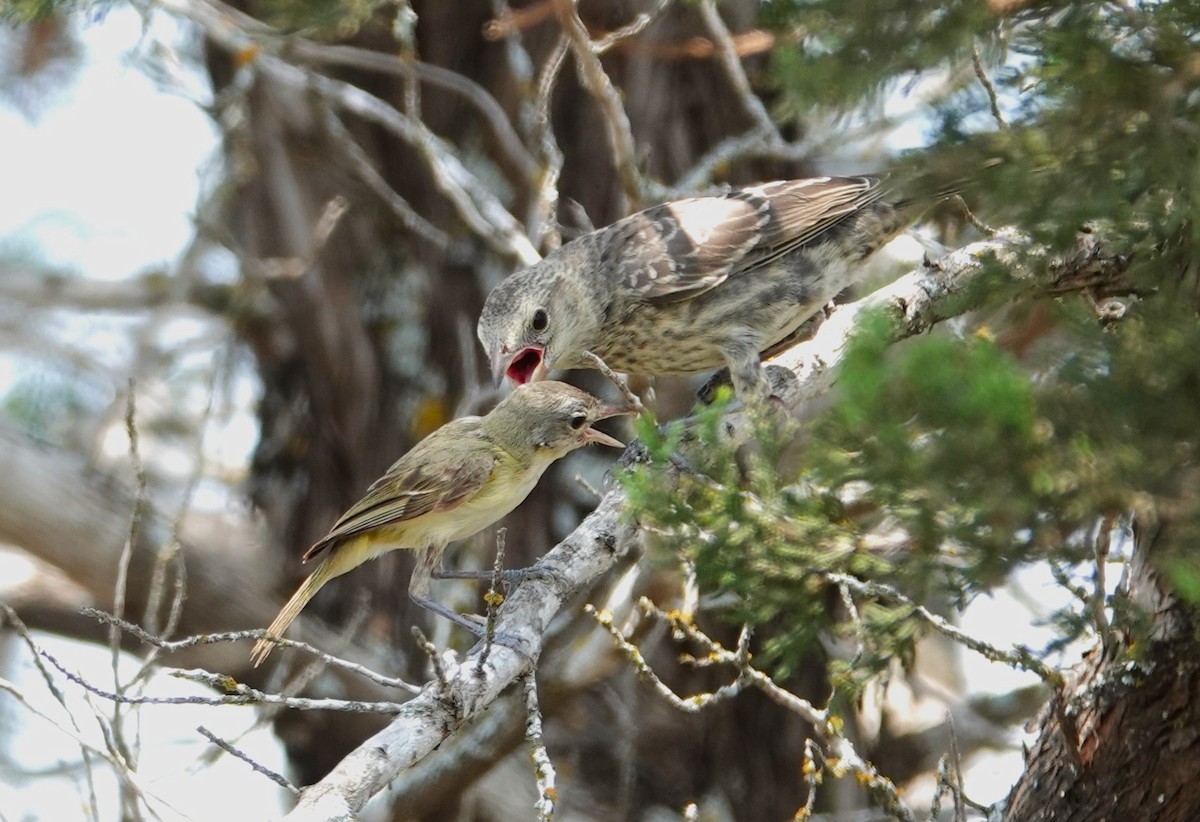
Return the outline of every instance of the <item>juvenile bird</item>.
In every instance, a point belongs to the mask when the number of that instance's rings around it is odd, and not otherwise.
[[[767,398],[771,389],[760,365],[760,354],[782,340],[859,277],[863,259],[900,231],[904,223],[895,206],[880,202],[884,192],[877,177],[827,177],[771,182],[718,194],[658,204],[565,244],[538,263],[501,281],[486,298],[477,333],[488,355],[497,384],[506,376],[517,385],[546,378],[549,370],[593,367],[581,354],[591,350],[615,370],[640,375],[686,374],[728,365],[737,395]]]
[[[409,596],[416,603],[479,634],[480,626],[429,597],[429,582],[447,544],[471,536],[509,513],[526,498],[545,470],[558,458],[591,442],[622,448],[621,442],[591,426],[598,421],[631,411],[609,406],[589,394],[564,383],[551,381],[519,387],[485,416],[457,418],[431,433],[395,462],[335,524],[330,532],[304,553],[305,562],[325,553],[320,563],[289,600],[267,630],[276,637],[280,637],[302,609],[326,582],[391,549],[408,548],[420,552],[409,586]],[[266,658],[275,644],[265,638],[255,644],[251,657],[256,666]]]

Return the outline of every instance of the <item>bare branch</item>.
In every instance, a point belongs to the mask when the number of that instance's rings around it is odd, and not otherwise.
[[[280,774],[268,768],[226,741],[217,736],[202,725],[196,728],[197,732],[224,751],[245,762],[256,772],[263,774],[277,784],[286,789],[295,796],[299,796],[300,790]]]
[[[715,0],[703,0],[698,5],[699,12],[714,41],[719,62],[742,105],[755,124],[754,131],[761,135],[768,144],[776,145],[783,142],[776,125],[761,100],[752,89],[731,35],[718,10]]]
[[[588,92],[599,105],[606,127],[617,173],[627,202],[622,205],[621,211],[635,211],[643,200],[643,182],[635,160],[636,149],[631,126],[619,94],[600,61],[596,47],[580,17],[574,0],[554,0],[559,22],[570,39],[581,81]]]
[[[447,248],[450,242],[449,237],[417,212],[383,177],[375,168],[367,155],[338,117],[327,106],[324,111],[324,123],[327,130],[341,148],[353,171],[360,181],[385,203],[399,222],[411,231],[439,248]]]
[[[1009,126],[1000,109],[996,88],[982,65],[982,59],[977,44],[972,44],[972,61],[974,70],[977,77],[987,93],[993,117],[1001,129],[1007,129]]]
[[[585,360],[589,361],[611,382],[616,386],[630,407],[639,414],[646,411],[645,407],[638,396],[629,388],[627,380],[619,376],[597,355],[590,351],[584,351],[582,355]]]
[[[339,81],[295,65],[262,49],[267,32],[276,35],[260,23],[251,24],[244,15],[215,0],[160,0],[162,7],[197,24],[218,47],[239,55],[251,55],[255,69],[268,76],[281,87],[302,93],[311,90],[325,98],[328,103],[379,125],[416,149],[425,161],[438,189],[450,202],[467,227],[502,255],[515,258],[527,265],[539,259],[539,255],[525,236],[518,222],[461,161],[455,149],[429,130],[421,121],[402,112],[375,96],[349,83]]]
[[[483,676],[483,667],[489,654],[496,635],[496,620],[499,606],[504,602],[504,595],[500,592],[503,585],[504,558],[505,556],[507,528],[501,527],[496,530],[496,546],[491,579],[488,590],[484,596],[485,603],[487,607],[484,641],[484,650],[479,656],[476,672],[477,676]]]
[[[204,645],[273,638],[278,646],[294,648],[310,654],[323,664],[352,672],[382,686],[402,689],[411,693],[418,693],[421,688],[403,680],[379,674],[362,665],[334,656],[303,642],[273,636],[264,629],[256,629],[195,635],[177,640],[169,641],[149,633],[137,625],[92,608],[83,608],[83,614],[119,628],[140,640],[167,653],[176,652]]]
[[[307,62],[347,66],[404,77],[412,77],[458,95],[476,109],[487,124],[506,158],[513,164],[525,182],[535,179],[538,173],[537,164],[525,148],[502,107],[486,89],[462,74],[439,66],[413,59],[401,59],[391,55],[347,45],[332,45],[294,37],[287,40],[287,53]]]
[[[1002,650],[971,636],[923,606],[916,603],[891,586],[871,581],[865,581],[849,575],[837,573],[825,573],[825,577],[839,586],[843,586],[859,594],[898,602],[911,609],[912,613],[936,631],[992,661],[1002,663],[1014,668],[1031,672],[1038,676],[1043,682],[1056,691],[1062,688],[1064,681],[1062,675],[1045,664],[1024,646],[1016,646],[1010,651]]]
[[[564,157],[555,138],[551,124],[550,104],[554,85],[559,75],[569,48],[569,37],[562,35],[547,58],[538,77],[534,108],[533,132],[540,148],[545,168],[540,177],[531,208],[529,223],[529,238],[539,246],[552,250],[562,244],[557,222],[558,188]]]
[[[372,795],[388,784],[396,775],[429,754],[456,729],[490,705],[519,676],[531,670],[541,650],[545,627],[566,601],[578,595],[630,549],[638,536],[637,528],[621,519],[622,492],[612,490],[574,533],[547,554],[533,567],[540,572],[527,578],[510,593],[499,613],[496,631],[509,637],[523,650],[519,653],[507,644],[493,646],[481,677],[475,674],[475,665],[483,645],[477,645],[460,664],[446,664],[446,688],[428,688],[400,709],[392,723],[344,759],[325,779],[308,789],[289,819],[321,819],[345,817],[358,811]]]
[[[557,798],[556,773],[546,748],[542,728],[542,717],[538,697],[535,675],[531,672],[524,677],[526,717],[525,735],[530,747],[530,757],[534,767],[538,799],[535,805],[536,817],[543,822],[549,822],[553,819]]]
[[[602,54],[624,39],[633,37],[641,33],[663,13],[673,0],[658,0],[657,4],[649,10],[639,14],[629,23],[604,35],[592,43],[592,50],[597,54]]]

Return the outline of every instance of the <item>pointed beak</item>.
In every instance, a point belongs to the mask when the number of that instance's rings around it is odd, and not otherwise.
[[[491,372],[495,388],[500,388],[503,382],[510,358],[505,355],[502,348],[496,347],[490,354]]]
[[[585,444],[594,443],[606,445],[612,447],[624,449],[625,445],[613,437],[596,429],[590,427],[585,430],[583,437]],[[637,413],[634,409],[622,406],[604,406],[599,409],[597,421],[618,416],[631,415]]]
[[[617,448],[624,449],[625,445],[620,441],[609,435],[596,429],[588,427],[583,434],[583,440],[585,444],[590,444],[595,443]]]
[[[633,415],[637,413],[636,409],[625,406],[606,405],[601,407],[599,415],[596,419],[601,420],[619,416],[624,416]]]

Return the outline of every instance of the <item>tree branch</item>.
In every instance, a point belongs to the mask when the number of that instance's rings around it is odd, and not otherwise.
[[[595,511],[535,566],[546,573],[530,577],[512,592],[498,613],[497,633],[518,639],[519,652],[505,645],[493,645],[479,677],[475,672],[483,647],[477,646],[465,659],[448,661],[445,686],[428,685],[422,693],[404,705],[389,726],[350,754],[324,779],[307,789],[289,820],[347,819],[360,810],[369,798],[432,751],[495,700],[516,679],[532,669],[541,652],[545,628],[565,602],[581,593],[623,556],[636,548],[641,531],[625,517],[625,494],[618,488],[608,491]],[[866,309],[887,307],[898,313],[897,338],[919,334],[940,320],[970,308],[962,298],[965,288],[983,269],[983,262],[989,255],[1010,253],[1017,236],[1008,233],[968,246],[922,267],[858,302],[840,307],[818,330],[814,337],[776,358],[774,363],[786,365],[794,375],[781,398],[791,407],[826,391],[855,326],[855,321]]]

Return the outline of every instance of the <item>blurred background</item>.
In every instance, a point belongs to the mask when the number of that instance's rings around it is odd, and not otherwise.
[[[571,237],[658,201],[720,186],[799,176],[892,171],[897,179],[982,180],[966,197],[984,220],[1029,231],[1049,253],[1073,250],[1077,229],[1103,219],[1131,256],[1192,277],[1189,221],[1159,219],[1193,206],[1195,76],[1185,3],[1125,11],[1086,4],[785,2],[254,0],[226,5],[216,0],[19,0],[5,10],[0,40],[0,597],[58,660],[101,688],[178,696],[203,690],[141,668],[147,648],[129,637],[114,658],[106,627],[79,608],[116,608],[151,631],[180,636],[265,626],[304,575],[299,556],[408,446],[454,416],[485,411],[498,399],[473,330],[483,299],[495,282]],[[385,723],[369,714],[152,706],[124,712],[39,669],[10,616],[0,634],[0,819],[266,818],[290,806],[286,793],[194,732],[200,723],[305,786]],[[709,820],[789,819],[805,801],[803,721],[754,691],[695,715],[658,701],[577,606],[563,616],[537,672],[564,820],[677,820],[690,802]],[[917,808],[928,808],[953,717],[969,795],[986,804],[1002,799],[1022,772],[1022,726],[1047,699],[1035,676],[986,661],[941,638],[923,637],[841,706],[852,740]],[[1078,661],[1082,628],[1059,617],[1086,611],[1077,590],[1099,578],[1100,599],[1115,588],[1132,542],[1129,520],[1108,519],[1111,551],[1016,558],[962,602],[934,593],[929,601],[980,639],[1041,649],[1053,666]],[[458,737],[373,802],[367,819],[531,819],[534,794],[518,698],[492,708],[500,718]],[[397,551],[326,585],[294,634],[392,675],[423,683],[428,664],[409,634],[417,623],[440,645],[465,648],[469,639],[412,606],[405,594],[412,559]],[[563,460],[508,520],[508,565],[526,566],[570,532],[596,502],[577,475],[602,488],[614,455],[593,449]],[[1090,309],[1079,312],[1096,337],[1013,306],[1014,291],[1000,291],[991,305],[941,329],[951,338],[995,338],[1032,375],[1102,339]],[[984,233],[947,207],[875,256],[876,284]],[[245,645],[203,645],[158,661],[227,673],[257,687],[281,688],[304,662],[285,651],[254,671]],[[669,608],[681,585],[678,563],[662,557],[625,567],[590,596],[598,604],[648,594]],[[646,657],[680,694],[713,689],[728,677],[684,665],[662,626],[638,637]],[[701,377],[632,382],[665,421],[690,410]],[[833,819],[879,819],[860,785],[829,779],[815,809]],[[818,645],[779,684],[820,704],[828,694],[830,645]],[[304,693],[366,699],[402,696],[328,670],[306,684]],[[495,537],[487,532],[450,551],[450,565],[489,568]],[[79,742],[112,750],[114,732],[138,782],[135,790]],[[466,611],[480,610],[479,587],[442,582],[435,596]],[[568,379],[606,397],[615,389],[591,372]],[[1110,499],[1116,513],[1147,487],[1131,483]],[[1175,397],[1173,420],[1185,426],[1197,407]],[[731,644],[737,626],[714,619],[712,635]]]

